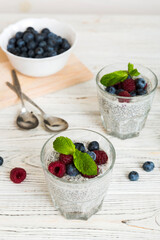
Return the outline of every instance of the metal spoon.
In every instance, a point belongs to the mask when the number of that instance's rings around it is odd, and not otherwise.
[[[21,128],[26,129],[32,129],[37,127],[39,123],[38,119],[37,118],[33,113],[28,111],[25,106],[22,93],[21,94],[21,89],[20,84],[16,84],[16,85],[15,90],[16,88],[16,92],[21,101],[22,105],[22,107],[21,111],[18,116],[16,121],[18,126]],[[17,79],[16,73],[13,69],[11,72],[12,73],[13,81],[16,83],[16,77]]]
[[[68,128],[68,123],[63,119],[46,114],[38,105],[25,94],[23,93],[21,93],[24,99],[26,100],[36,107],[41,113],[42,118],[45,126],[49,131],[54,131],[52,132],[60,131],[64,130]],[[7,86],[11,88],[15,93],[16,91],[16,87],[10,83],[8,82],[6,82]]]

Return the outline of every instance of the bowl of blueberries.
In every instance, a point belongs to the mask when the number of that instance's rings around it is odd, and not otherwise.
[[[13,67],[23,74],[34,77],[42,77],[51,75],[57,72],[62,69],[65,65],[74,48],[76,41],[76,34],[72,27],[67,24],[62,23],[53,19],[42,18],[38,19],[24,19],[14,24],[10,25],[4,29],[0,36],[0,45],[3,51],[5,52]]]

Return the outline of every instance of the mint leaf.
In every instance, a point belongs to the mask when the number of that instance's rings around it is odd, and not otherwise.
[[[102,77],[100,81],[102,85],[106,86],[107,87],[112,86],[120,82],[122,82],[127,79],[128,75],[128,72],[127,71],[119,70],[121,71],[116,71],[105,75]]]
[[[78,171],[82,173],[82,174],[89,175],[97,175],[97,166],[93,159],[86,153],[83,153],[76,149],[73,155],[73,159],[75,167],[79,170]]]
[[[73,155],[73,154],[75,151],[75,146],[73,142],[68,138],[67,137],[59,136],[61,137],[57,137],[55,141],[53,142],[53,146],[56,151],[62,154],[69,155]]]
[[[128,72],[130,76],[130,72],[133,71],[134,67],[134,65],[130,63],[128,63]]]
[[[140,75],[140,74],[137,69],[134,69],[129,73],[131,77]]]

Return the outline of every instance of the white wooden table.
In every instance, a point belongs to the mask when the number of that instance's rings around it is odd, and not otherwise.
[[[160,240],[160,234],[160,115],[160,90],[158,89],[154,102],[145,127],[138,138],[126,140],[121,140],[108,136],[116,148],[117,158],[109,191],[104,203],[102,210],[92,217],[87,221],[71,220],[66,220],[57,212],[52,204],[46,185],[40,162],[40,151],[43,144],[51,134],[44,131],[41,126],[36,129],[29,131],[24,131],[17,129],[14,121],[20,105],[9,107],[0,111],[0,154],[4,159],[4,164],[0,169],[0,240],[37,240],[52,239],[57,240],[61,239],[66,240],[111,240],[115,239],[128,240],[142,239],[147,240]],[[58,19],[72,24],[77,31],[79,40],[75,53],[95,74],[101,68],[105,65],[119,61],[128,62],[137,62],[149,67],[160,77],[160,16],[129,16],[117,15],[113,16],[85,15],[51,15],[48,17],[54,17]],[[71,127],[80,127],[93,129],[104,134],[106,134],[102,126],[97,102],[95,80],[90,81],[67,89],[35,99],[35,101],[47,111],[61,117],[66,119],[69,123]],[[9,179],[9,173],[11,169],[18,166],[26,168],[28,174],[27,179],[20,185],[13,184]],[[10,23],[27,16],[23,15],[0,14],[0,31]],[[154,162],[156,166],[154,172],[147,173],[140,168],[145,160],[150,160]],[[132,170],[138,170],[141,179],[137,182],[130,182],[127,178],[128,172]]]

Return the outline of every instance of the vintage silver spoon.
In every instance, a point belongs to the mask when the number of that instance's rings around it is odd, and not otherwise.
[[[63,119],[49,115],[44,112],[34,101],[29,98],[26,94],[22,93],[23,98],[29,102],[37,108],[41,113],[42,118],[45,126],[48,130],[53,131],[53,132],[60,131],[64,130],[68,128],[68,123]],[[16,92],[16,88],[11,83],[7,82],[6,81],[7,86],[11,88],[14,92]]]
[[[39,124],[38,118],[31,112],[28,111],[25,106],[22,93],[21,94],[21,89],[20,84],[16,84],[16,85],[15,89],[17,94],[20,99],[22,104],[22,108],[17,118],[16,122],[19,127],[25,129],[31,129],[36,128]],[[16,71],[12,70],[12,76],[14,81],[15,81],[17,77],[15,72]]]

